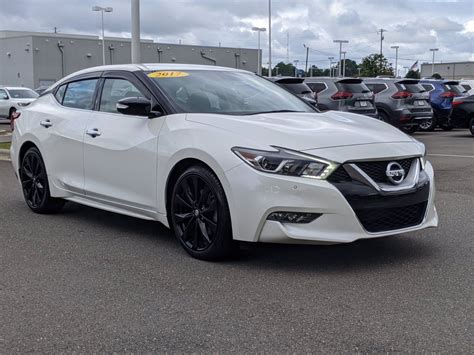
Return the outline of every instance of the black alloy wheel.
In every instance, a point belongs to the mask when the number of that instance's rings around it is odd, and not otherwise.
[[[20,171],[20,179],[25,200],[30,209],[37,213],[54,213],[60,210],[64,204],[64,200],[53,198],[50,195],[47,175],[44,163],[38,148],[33,147],[26,152],[21,162]]]
[[[208,260],[226,257],[231,251],[233,242],[230,221],[230,215],[223,189],[218,180],[209,170],[199,166],[188,168],[178,179],[173,190],[171,202],[171,220],[173,228],[178,239],[189,254],[196,258]]]

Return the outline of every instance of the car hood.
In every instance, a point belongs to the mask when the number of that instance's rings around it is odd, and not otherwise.
[[[11,100],[15,102],[22,103],[30,103],[36,100],[36,98],[12,98]]]
[[[255,141],[258,145],[278,146],[296,150],[307,150],[334,147],[380,143],[415,142],[412,138],[393,127],[376,119],[365,116],[350,113],[335,111],[330,111],[323,113],[274,113],[242,116],[211,114],[188,114],[186,120],[209,125],[229,131]]]

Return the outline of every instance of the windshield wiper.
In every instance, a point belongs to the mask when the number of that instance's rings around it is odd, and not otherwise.
[[[263,114],[270,113],[282,113],[299,112],[307,112],[305,111],[288,110],[282,109],[284,110],[274,110],[264,111],[249,113],[249,115]]]

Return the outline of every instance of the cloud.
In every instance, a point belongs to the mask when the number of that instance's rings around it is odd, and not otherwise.
[[[383,45],[384,53],[393,61],[394,51],[390,49],[391,45],[400,45],[400,67],[409,65],[416,60],[430,60],[429,48],[436,46],[440,49],[437,56],[441,61],[473,59],[474,27],[474,1],[357,0],[272,0],[273,63],[286,59],[287,32],[290,38],[290,60],[298,59],[302,63],[305,59],[304,43],[310,47],[309,63],[323,67],[328,65],[327,56],[338,56],[338,46],[332,39],[346,39],[350,41],[344,48],[349,58],[359,61],[363,57],[379,51],[380,37],[377,31],[381,28],[386,29]],[[268,0],[141,0],[141,21],[142,37],[164,42],[209,45],[217,45],[256,48],[257,34],[251,31],[251,26],[268,27]],[[0,0],[0,29],[52,32],[55,26],[64,33],[100,34],[100,15],[91,11],[92,5],[113,6],[114,12],[105,15],[106,36],[130,36],[130,0]],[[262,38],[263,62],[267,62],[267,32]]]

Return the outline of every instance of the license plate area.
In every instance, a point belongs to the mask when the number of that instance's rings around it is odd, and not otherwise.
[[[426,106],[427,104],[425,100],[416,100],[415,103],[415,105],[420,106]]]

